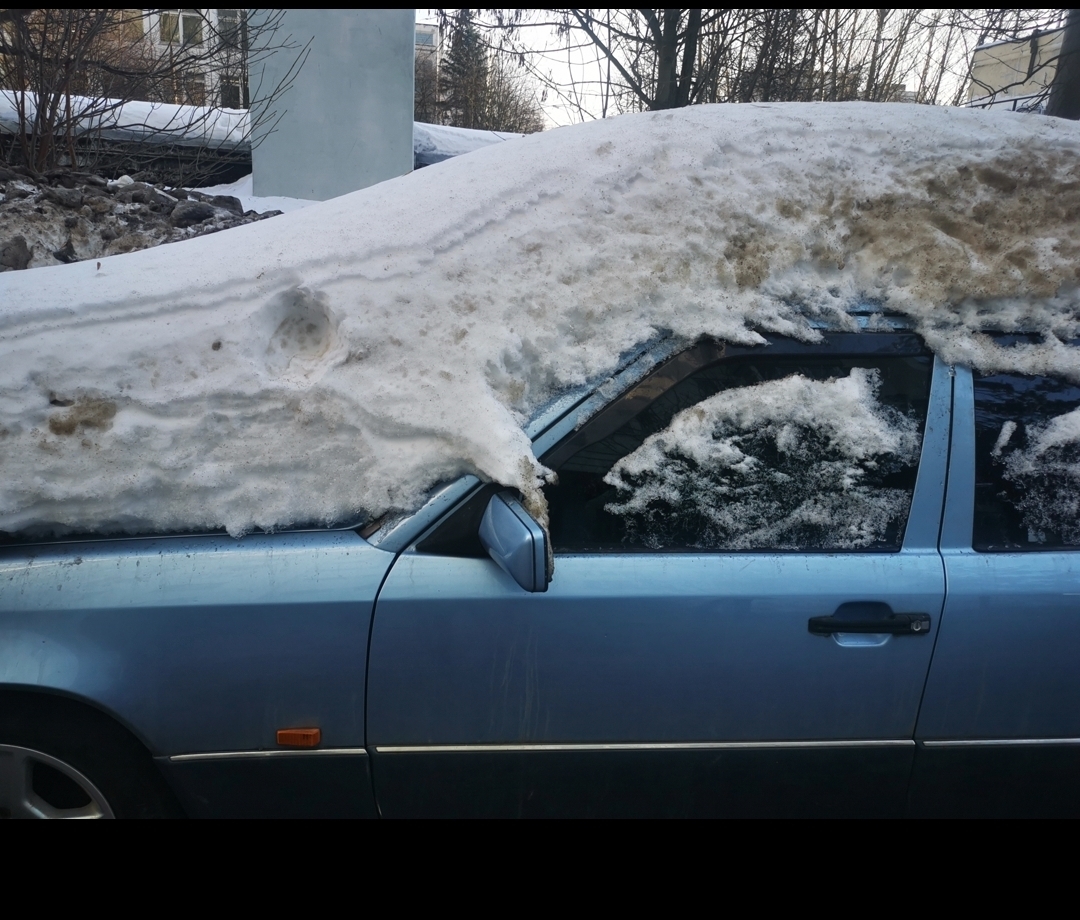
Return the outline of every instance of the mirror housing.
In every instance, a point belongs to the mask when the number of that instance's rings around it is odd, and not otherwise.
[[[493,560],[525,590],[532,593],[546,592],[548,585],[547,558],[547,537],[544,531],[511,492],[503,492],[493,496],[489,502],[480,524],[479,539]]]

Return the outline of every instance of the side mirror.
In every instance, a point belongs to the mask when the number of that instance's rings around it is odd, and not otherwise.
[[[510,492],[503,492],[492,497],[481,521],[479,532],[480,541],[494,561],[516,581],[524,590],[535,593],[546,591],[548,586],[546,533]]]

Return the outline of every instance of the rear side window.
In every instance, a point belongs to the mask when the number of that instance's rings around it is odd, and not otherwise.
[[[588,426],[574,439],[580,447],[571,456],[557,449],[549,459],[558,474],[558,485],[547,489],[555,552],[802,551],[894,551],[900,548],[914,490],[933,361],[924,354],[853,355],[809,346],[777,354],[761,348],[711,362],[663,391],[617,429],[589,439]],[[869,344],[869,333],[856,342]]]
[[[976,475],[973,546],[977,551],[1042,551],[1080,548],[1080,386],[1054,378],[1011,374],[977,375],[974,382],[976,434]]]

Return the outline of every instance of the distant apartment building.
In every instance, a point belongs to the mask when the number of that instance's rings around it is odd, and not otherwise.
[[[97,30],[86,61],[94,64],[77,73],[71,85],[76,93],[90,96],[241,109],[249,107],[247,79],[247,9],[112,9],[103,24],[94,25]],[[16,10],[21,18],[40,19],[31,26],[45,31],[34,39],[52,52],[62,55],[68,52],[60,32],[65,28],[63,17],[41,15],[50,11]],[[13,47],[14,28],[10,21],[0,21],[0,49]],[[73,20],[75,28],[81,28],[101,10],[91,10]],[[16,67],[0,67],[0,79],[15,83]]]
[[[968,104],[973,107],[1006,107],[1012,110],[1039,111],[1044,108],[1057,68],[1064,32],[1063,28],[1043,33],[1036,32],[1027,38],[998,42],[981,46],[973,52]]]
[[[239,109],[248,107],[245,13],[243,9],[165,9],[141,11],[143,15],[139,21],[156,56],[167,62],[171,54],[184,59],[183,72],[170,88],[174,98],[159,100],[173,103],[220,106],[226,108]]]
[[[158,55],[167,58],[169,54],[183,49],[184,55],[204,58],[203,67],[184,66],[185,77],[174,82],[174,98],[160,101],[201,105],[207,104],[236,109],[249,107],[245,17],[246,9],[177,9],[173,10],[141,10],[143,16],[137,20],[138,38],[147,37]],[[440,63],[440,31],[437,25],[415,24],[415,58],[437,75]]]
[[[170,52],[182,49],[190,57],[192,51],[206,59],[203,68],[184,67],[189,74],[175,85],[175,98],[161,101],[192,104],[207,104],[236,109],[249,107],[245,9],[178,9],[173,10],[143,10],[139,24],[158,54],[167,57]],[[438,25],[416,24],[414,28],[416,60],[437,74],[440,66],[440,31]]]
[[[415,51],[418,60],[432,60],[438,66],[440,40],[438,26],[427,24],[415,24]]]

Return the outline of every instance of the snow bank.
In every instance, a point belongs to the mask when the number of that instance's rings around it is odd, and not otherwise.
[[[527,136],[509,133],[468,129],[415,122],[413,133],[414,158],[417,166],[426,166],[507,140]]]
[[[623,517],[629,541],[655,548],[690,546],[706,549],[798,548],[839,549],[863,548],[881,542],[892,523],[906,518],[910,496],[905,489],[882,488],[881,477],[916,465],[920,442],[920,423],[880,404],[875,398],[881,382],[877,370],[853,369],[848,377],[817,382],[798,374],[779,380],[723,391],[677,414],[665,430],[649,437],[640,447],[615,464],[603,481],[617,488],[620,500],[605,506],[605,510]]]
[[[48,525],[84,529],[153,530],[223,525],[234,534],[310,521],[337,521],[414,506],[433,483],[468,470],[520,489],[539,507],[542,476],[520,426],[535,408],[561,389],[610,374],[619,354],[667,329],[688,340],[706,334],[741,343],[760,343],[762,330],[814,339],[814,321],[851,329],[847,308],[869,299],[908,316],[948,361],[1080,379],[1076,354],[1059,340],[1080,335],[1080,124],[1006,114],[880,104],[708,106],[624,117],[534,135],[262,223],[193,241],[90,263],[0,275],[0,530]],[[991,327],[1040,331],[1047,344],[1000,349],[978,333]]]
[[[253,191],[253,178],[250,174],[235,182],[196,189],[201,193],[212,196],[230,196],[238,199],[245,211],[252,210],[263,212],[275,210],[285,213],[302,209],[316,203],[312,200],[278,196],[254,196]]]
[[[229,148],[248,148],[250,144],[250,117],[248,111],[201,106],[102,99],[74,96],[72,100],[73,112],[83,114],[77,133],[97,131],[104,139]],[[414,157],[418,165],[429,165],[511,139],[526,136],[512,133],[468,129],[415,122],[414,127]],[[0,89],[0,133],[15,133],[20,129],[16,93]],[[34,118],[33,96],[27,94],[28,121]]]
[[[104,139],[225,148],[249,147],[249,116],[247,111],[200,106],[130,101],[122,104],[113,100],[73,96],[72,111],[81,118],[77,133],[96,132]],[[18,131],[19,123],[16,93],[0,89],[0,133]],[[27,94],[27,120],[32,123],[35,112],[32,95]]]

